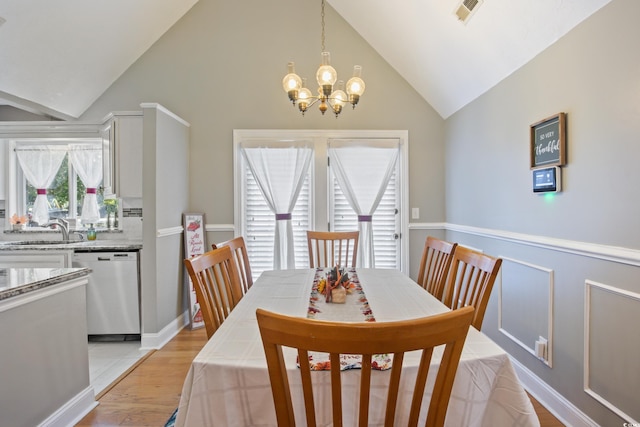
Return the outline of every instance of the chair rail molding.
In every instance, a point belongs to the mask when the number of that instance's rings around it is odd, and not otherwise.
[[[446,223],[422,223],[412,222],[408,224],[409,231],[410,230],[442,230],[446,229]]]
[[[444,229],[448,231],[453,231],[511,242],[531,246],[554,250],[598,259],[636,266],[640,266],[640,250],[585,242],[577,241],[520,233],[447,223],[444,223]]]
[[[204,229],[208,232],[234,232],[235,234],[235,228],[234,224],[206,224]]]
[[[184,229],[182,226],[174,226],[176,227],[171,227],[159,229],[156,232],[156,237],[160,238],[165,237],[166,237],[182,233]]]

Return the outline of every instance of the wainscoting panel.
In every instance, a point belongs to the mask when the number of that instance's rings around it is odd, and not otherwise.
[[[540,336],[547,340],[545,355],[539,359],[551,368],[552,362],[553,336],[552,332],[553,318],[553,270],[514,259],[502,257],[503,261],[501,272],[502,279],[499,284],[499,331],[535,356],[536,355],[535,344]]]
[[[585,391],[632,425],[640,425],[640,406],[637,401],[640,394],[640,379],[637,374],[640,370],[640,294],[631,292],[611,286],[587,280],[585,284],[585,320],[584,381]]]

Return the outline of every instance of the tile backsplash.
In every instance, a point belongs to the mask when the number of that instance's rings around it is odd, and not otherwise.
[[[142,217],[142,208],[124,208],[123,206],[122,211],[122,216],[123,218],[130,217]]]

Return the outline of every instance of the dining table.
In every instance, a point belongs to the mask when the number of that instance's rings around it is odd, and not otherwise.
[[[320,288],[328,269],[300,269],[263,272],[194,359],[184,382],[175,426],[222,426],[226,427],[277,426],[266,360],[256,318],[256,309],[260,308],[287,315],[325,320],[389,322],[428,316],[445,312],[450,309],[401,271],[393,269],[358,268],[347,271],[356,287],[347,295],[345,304],[328,303]],[[518,379],[507,353],[482,332],[470,326],[456,375],[444,425],[452,427],[491,426],[540,426],[539,421],[529,398]],[[314,388],[318,425],[331,426],[330,382],[329,371],[314,372]],[[304,407],[295,349],[283,348],[292,394],[295,417],[298,425],[305,425]],[[373,371],[369,426],[384,425],[385,386],[391,370]],[[415,377],[420,352],[413,352],[406,355],[402,368],[401,389],[411,390],[411,379]],[[357,401],[354,393],[343,394],[343,414],[346,425],[357,425]],[[394,425],[406,425],[410,406],[410,393],[400,392]],[[341,374],[344,389],[357,390],[360,369],[346,369]],[[419,424],[424,425],[433,380],[430,373]],[[432,366],[438,366],[441,354],[436,347],[431,362]]]

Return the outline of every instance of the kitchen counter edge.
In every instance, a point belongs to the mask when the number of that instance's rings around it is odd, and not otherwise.
[[[138,242],[122,241],[97,240],[95,241],[80,241],[72,243],[48,244],[44,245],[32,244],[16,244],[10,241],[0,242],[0,252],[5,251],[49,251],[65,249],[76,251],[88,252],[95,251],[131,251],[142,250],[143,244]]]
[[[10,298],[25,294],[65,282],[89,275],[93,271],[89,268],[67,268],[61,269],[48,268],[39,270],[51,270],[51,277],[37,280],[17,286],[4,289],[0,287],[0,301],[6,300]],[[32,270],[30,269],[21,269],[24,270]]]

